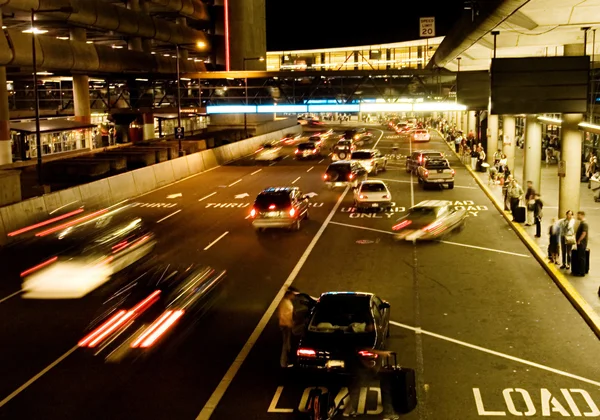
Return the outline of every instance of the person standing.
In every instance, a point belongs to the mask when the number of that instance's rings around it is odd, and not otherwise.
[[[534,196],[533,215],[535,222],[536,231],[535,235],[536,239],[541,237],[541,223],[543,215],[543,203],[541,199],[539,194],[535,194]]]
[[[463,139],[460,133],[460,132],[456,134],[454,138],[455,146],[455,152],[458,154],[460,150],[461,143]]]
[[[536,196],[536,192],[533,186],[533,181],[527,181],[527,189],[525,195],[525,200],[527,207],[527,216],[525,226],[532,226],[534,223],[534,211]]]
[[[574,275],[579,276],[585,276],[587,263],[586,253],[588,238],[588,225],[585,219],[585,211],[578,211],[577,216],[579,223],[576,233],[577,259],[577,270],[573,272]]]
[[[293,317],[294,311],[293,301],[295,297],[295,291],[288,289],[285,293],[278,307],[278,314],[279,326],[282,333],[282,347],[280,359],[280,365],[283,369],[289,367],[289,355],[291,348],[291,344],[294,321]]]
[[[477,150],[477,146],[475,145],[472,146],[471,157],[471,168],[474,170],[476,170],[477,166],[477,162],[479,158],[479,153]]]
[[[576,241],[574,226],[575,226],[575,220],[573,217],[573,213],[570,209],[565,213],[565,218],[561,220],[560,227],[560,241],[562,258],[562,262],[561,269],[570,269],[571,261],[571,254],[573,245],[575,245]]]
[[[559,238],[560,232],[559,223],[553,218],[550,226],[548,231],[549,235],[549,239],[548,252],[549,262],[557,264],[558,262],[559,242]]]
[[[514,219],[516,211],[519,205],[524,193],[522,188],[514,178],[513,178],[508,188],[508,195],[510,202],[510,209]]]

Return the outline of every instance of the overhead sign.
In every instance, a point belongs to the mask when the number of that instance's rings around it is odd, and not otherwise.
[[[175,132],[174,132],[176,140],[177,139],[183,139],[184,137],[184,127],[175,127]]]
[[[435,18],[433,17],[424,17],[420,18],[420,37],[435,37]]]

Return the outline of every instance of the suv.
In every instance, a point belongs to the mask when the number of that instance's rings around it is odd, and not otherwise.
[[[362,145],[366,142],[370,142],[372,139],[372,135],[369,131],[368,133],[365,128],[358,128],[354,129],[345,131],[343,137],[348,140],[351,140],[358,145]]]
[[[350,157],[351,153],[355,151],[355,147],[352,140],[341,139],[337,143],[333,148],[332,161],[342,160],[346,160]]]
[[[380,170],[386,171],[387,158],[380,153],[378,149],[364,149],[362,150],[357,150],[351,154],[351,160],[359,162],[368,172],[368,173],[376,175],[378,174]]]
[[[259,193],[250,212],[253,227],[258,231],[268,228],[285,228],[299,230],[301,226],[301,220],[309,218],[308,207],[309,196],[303,195],[297,187],[279,187],[277,188],[268,188]]]
[[[305,142],[299,144],[295,152],[296,159],[300,160],[301,159],[309,159],[317,157],[320,157],[321,150],[320,145],[314,142]]]
[[[362,182],[354,192],[354,207],[359,210],[368,208],[372,208],[376,209],[381,208],[390,209],[392,204],[391,192],[383,181],[370,179]]]
[[[406,172],[408,173],[412,172],[416,174],[416,171],[419,166],[421,166],[426,159],[444,159],[444,155],[442,152],[432,151],[414,151],[411,155],[407,156],[406,161]]]
[[[327,186],[332,190],[334,187],[351,185],[354,188],[358,187],[359,183],[367,179],[367,170],[357,162],[349,161],[338,161],[329,165],[323,178]]]
[[[417,168],[417,172],[418,182],[425,188],[431,184],[446,184],[449,189],[454,189],[454,182],[455,170],[451,168],[447,159],[426,159],[424,163]]]

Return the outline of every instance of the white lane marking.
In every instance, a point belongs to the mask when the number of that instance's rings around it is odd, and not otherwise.
[[[198,201],[202,201],[216,194],[218,192],[214,192],[210,194],[198,200]]]
[[[289,157],[291,155],[286,155],[281,159],[283,160]]]
[[[445,244],[458,246],[476,249],[482,250],[504,254],[522,257],[526,258],[530,258],[530,255],[523,254],[517,253],[501,250],[490,248],[483,247],[472,245],[458,243],[449,241],[437,240],[436,242]],[[349,227],[357,229],[367,230],[392,235],[395,233],[378,229],[371,228],[349,224],[337,222],[331,222],[331,224]]]
[[[75,346],[69,350],[37,374],[26,382],[21,386],[10,394],[0,402],[0,408],[7,404],[9,402],[36,381],[66,358],[76,350],[78,349],[78,346]]]
[[[324,222],[306,249],[296,265],[263,315],[252,333],[206,403],[195,420],[208,420],[211,416],[230,385],[247,357],[275,312],[284,294],[293,282],[305,263],[326,228],[337,211],[348,191],[349,187],[346,188],[340,197]]]
[[[382,178],[377,178],[383,181],[390,182],[406,183],[410,183],[412,181],[404,180],[397,180]],[[456,185],[453,187],[457,188],[472,189],[478,189],[477,187],[467,186],[460,186]]]
[[[70,202],[62,206],[61,206],[50,212],[49,211],[49,215],[51,215],[60,210],[70,205],[79,202],[76,200],[71,202]]]
[[[322,163],[325,159],[321,159],[318,163],[318,164]]]
[[[268,165],[271,166],[272,166],[276,164],[278,162],[272,162],[272,163]]]
[[[229,233],[227,230],[226,232],[221,235],[215,240],[205,247],[204,250],[205,251],[209,249],[215,244]]]
[[[250,175],[254,175],[263,170],[261,169],[259,169],[255,171],[250,174]]]
[[[313,165],[312,167],[311,167],[306,171],[307,173],[311,171],[314,167]]]
[[[553,368],[534,362],[489,349],[449,337],[411,326],[394,321],[390,321],[389,323],[398,327],[406,329],[443,340],[486,353],[490,354],[526,365],[534,367],[563,376],[567,377],[596,386],[600,386],[600,382],[586,378],[557,369]]]
[[[244,218],[247,219],[248,219],[252,216],[250,215],[248,215]]]
[[[292,184],[295,184],[297,181],[301,179],[301,177],[297,177],[293,182],[292,180]]]
[[[140,196],[136,197],[137,198],[144,196],[169,187],[197,176],[201,175],[219,168],[221,168],[221,164],[212,168],[203,171],[196,174],[191,175],[180,180],[174,182],[155,189],[146,193],[141,194]],[[127,201],[129,200],[123,200],[123,202]]]
[[[18,291],[13,293],[1,299],[0,298],[0,303],[2,303],[23,292],[24,291],[20,290]]]
[[[230,187],[237,184],[238,183],[242,181],[242,179],[238,179],[238,180],[228,185],[228,187]]]
[[[378,140],[376,142],[373,148],[377,148],[378,143],[380,142],[383,136],[384,132],[385,131],[378,129],[374,129],[380,131],[381,131],[381,133]]]
[[[160,223],[165,220],[178,213],[182,211],[182,209],[180,209],[172,213],[157,221],[156,223]]]

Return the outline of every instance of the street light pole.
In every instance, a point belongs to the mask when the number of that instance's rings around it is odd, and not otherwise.
[[[39,185],[43,185],[42,162],[42,153],[40,127],[39,107],[39,95],[37,85],[38,81],[37,76],[37,63],[36,56],[35,33],[34,26],[35,10],[31,9],[32,52],[33,68],[33,84],[35,103],[35,125],[36,147],[37,166],[38,182]]]
[[[176,44],[176,61],[177,83],[177,105],[178,127],[181,127],[181,105],[180,82],[180,55],[179,46],[180,45]],[[181,136],[179,136],[178,143],[178,155],[183,157],[182,143]]]

